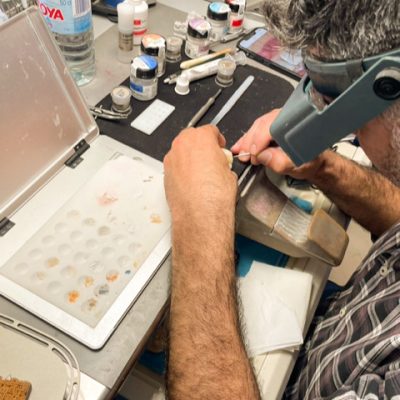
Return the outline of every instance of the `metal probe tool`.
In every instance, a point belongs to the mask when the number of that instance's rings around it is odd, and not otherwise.
[[[253,77],[255,76],[249,75],[239,87],[233,94],[219,112],[210,123],[212,125],[218,125],[219,123],[225,116],[233,107],[240,98],[253,82],[255,78]]]
[[[216,94],[209,98],[207,101],[199,110],[193,117],[187,125],[186,128],[194,127],[207,112],[215,102],[215,101],[222,92],[222,89],[219,89]]]
[[[243,30],[239,32],[228,34],[223,37],[222,38],[220,42],[222,43],[226,43],[234,40],[250,33],[251,29],[247,29],[249,30]]]

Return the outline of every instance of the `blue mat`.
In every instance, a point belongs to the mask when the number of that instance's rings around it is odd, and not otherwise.
[[[239,260],[236,269],[236,275],[239,277],[244,277],[249,271],[253,261],[257,261],[280,267],[285,267],[289,258],[288,256],[284,254],[240,235],[236,235],[236,250],[239,255]]]
[[[139,363],[159,375],[161,375],[165,374],[166,370],[166,353],[164,352],[156,353],[146,350],[141,356],[139,360]]]

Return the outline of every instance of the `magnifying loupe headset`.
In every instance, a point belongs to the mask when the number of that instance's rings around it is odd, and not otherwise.
[[[304,56],[304,63],[308,74],[302,79],[274,122],[270,130],[272,136],[297,166],[312,160],[322,152],[347,135],[355,131],[366,123],[380,114],[400,98],[400,48],[381,54],[361,59],[338,62],[325,62],[319,61],[309,56]]]

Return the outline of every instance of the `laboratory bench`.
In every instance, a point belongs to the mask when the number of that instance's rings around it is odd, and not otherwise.
[[[54,337],[69,347],[78,359],[81,373],[81,399],[90,400],[110,399],[114,397],[134,366],[143,350],[147,341],[160,322],[167,311],[169,298],[169,278],[172,260],[168,257],[158,270],[139,297],[127,313],[103,348],[96,351],[88,348],[3,297],[0,297],[0,310],[5,314],[10,316]],[[117,26],[103,17],[94,16],[95,47],[97,72],[93,81],[81,88],[88,105],[94,106],[114,88],[129,76],[129,65],[117,62],[117,43],[118,35]],[[280,399],[296,359],[296,352],[281,350],[255,357],[252,361],[263,398],[268,399]],[[155,6],[149,9],[149,31],[167,36],[173,33],[173,21],[184,21],[188,11],[205,12],[206,5],[203,0],[159,0]],[[306,330],[310,323],[332,268],[322,262],[312,259],[298,259],[290,258],[286,268],[307,272],[313,275],[313,281]],[[346,219],[328,199],[321,197],[319,205],[343,225]],[[279,74],[249,59],[249,64],[275,75]],[[249,18],[246,23],[247,27],[260,26],[260,20],[251,21]],[[290,79],[282,77],[295,85]]]

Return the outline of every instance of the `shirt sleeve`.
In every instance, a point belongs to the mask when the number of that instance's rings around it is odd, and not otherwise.
[[[392,371],[389,371],[382,377],[374,373],[362,375],[349,386],[344,386],[328,397],[321,398],[318,400],[396,400],[400,400],[400,369]]]

